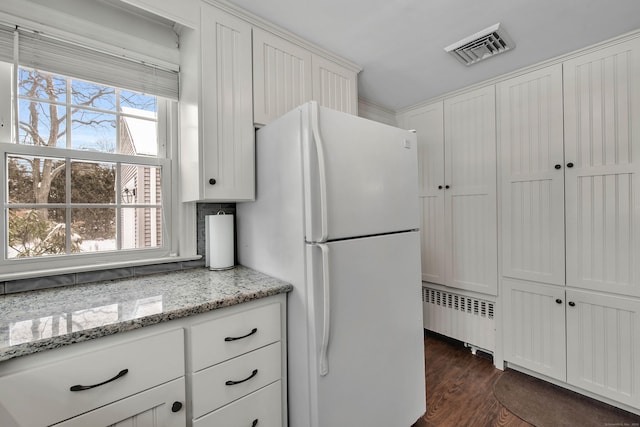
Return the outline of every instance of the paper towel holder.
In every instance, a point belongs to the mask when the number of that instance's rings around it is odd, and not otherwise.
[[[205,266],[214,271],[218,271],[227,270],[235,268],[234,215],[220,210],[214,215],[205,215],[205,231],[206,247]]]

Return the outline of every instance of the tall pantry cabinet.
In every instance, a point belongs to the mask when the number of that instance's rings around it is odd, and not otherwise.
[[[402,118],[402,125],[417,132],[421,182],[420,186],[422,205],[422,281],[489,295],[497,295],[497,242],[495,101],[494,86],[488,86],[456,96],[411,111]]]
[[[631,39],[570,58],[564,62],[501,82],[497,85],[501,184],[502,290],[504,358],[507,362],[640,410],[640,307],[640,120],[640,39]]]

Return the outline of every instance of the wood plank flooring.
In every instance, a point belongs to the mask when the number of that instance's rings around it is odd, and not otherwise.
[[[428,332],[425,335],[425,360],[427,392],[427,413],[411,427],[492,427],[497,426],[520,427],[531,427],[531,425],[511,413],[496,400],[493,394],[493,386],[503,372],[494,367],[489,356],[479,353],[475,356],[459,342]]]

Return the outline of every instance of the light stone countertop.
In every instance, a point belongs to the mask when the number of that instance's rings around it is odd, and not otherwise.
[[[242,266],[237,266],[233,269],[224,271],[212,271],[202,268],[125,279],[34,291],[0,296],[0,362],[14,358],[163,322],[290,291],[294,288],[287,283]]]

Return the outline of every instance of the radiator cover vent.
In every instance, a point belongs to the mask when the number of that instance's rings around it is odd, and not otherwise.
[[[495,302],[475,298],[423,286],[422,291],[424,328],[461,341],[470,345],[492,353],[495,349]]]
[[[500,27],[500,22],[479,32],[446,47],[444,50],[454,56],[460,62],[468,66],[488,58],[515,48],[515,44],[503,28]]]

